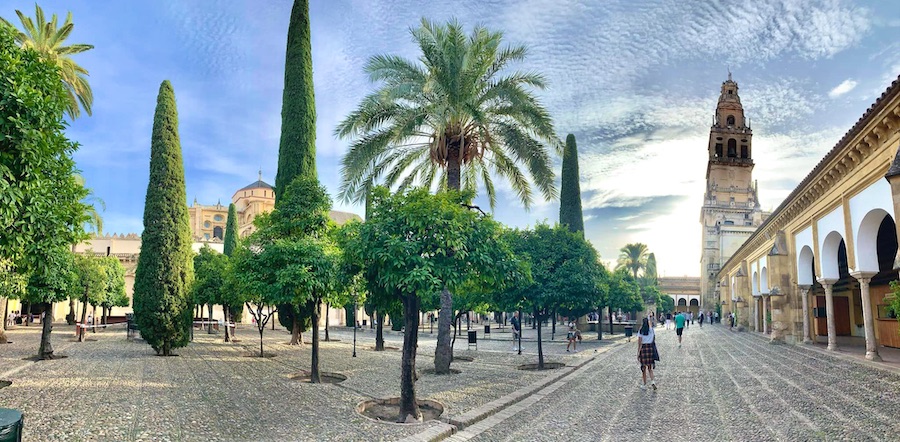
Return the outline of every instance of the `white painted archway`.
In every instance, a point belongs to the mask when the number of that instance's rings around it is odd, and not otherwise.
[[[877,238],[879,229],[884,218],[890,216],[884,209],[877,208],[868,212],[864,217],[860,224],[855,242],[856,248],[856,258],[857,266],[859,271],[874,272],[879,272],[879,266],[877,252]]]
[[[838,266],[838,252],[843,238],[841,234],[836,231],[831,231],[826,235],[821,252],[821,258],[820,262],[823,278],[838,280],[840,277]]]
[[[814,284],[812,268],[814,256],[812,249],[808,246],[803,246],[799,254],[798,259],[797,276],[799,285],[812,285]]]
[[[769,294],[768,274],[767,267],[763,267],[761,270],[760,275],[759,289],[760,293],[765,294]]]
[[[754,272],[752,276],[751,282],[752,296],[759,296],[758,276],[758,272]]]

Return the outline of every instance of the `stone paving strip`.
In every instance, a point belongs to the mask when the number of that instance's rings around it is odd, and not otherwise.
[[[679,348],[673,332],[657,329],[661,359],[656,371],[657,392],[638,389],[640,373],[636,359],[636,344],[614,348],[590,364],[591,369],[568,376],[565,383],[515,414],[477,435],[474,440],[497,441],[571,441],[670,440],[675,434],[687,440],[706,441],[798,441],[862,440],[897,441],[900,430],[900,376],[871,366],[835,357],[803,346],[772,345],[754,334],[731,332],[723,326],[690,327],[685,333],[683,346]]]

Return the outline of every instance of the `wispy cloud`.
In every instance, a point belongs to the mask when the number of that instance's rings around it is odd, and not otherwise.
[[[857,81],[851,79],[847,79],[840,83],[840,84],[829,91],[828,96],[831,98],[836,98],[841,96],[853,90],[857,85]]]

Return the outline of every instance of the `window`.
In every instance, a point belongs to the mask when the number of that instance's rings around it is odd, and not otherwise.
[[[208,240],[210,239],[210,235],[209,233],[205,233],[204,236],[205,239]]]
[[[220,226],[216,226],[213,230],[213,237],[220,239],[220,240],[223,239],[223,228]]]
[[[728,220],[727,219],[724,223],[724,225],[734,225],[734,221]]]
[[[728,150],[727,155],[729,158],[733,158],[737,156],[737,143],[735,139],[729,139],[728,142]]]
[[[726,124],[729,126],[734,126],[735,124],[735,117],[732,115],[728,115],[726,120]]]
[[[209,221],[205,221],[203,225],[204,225],[204,228],[210,228],[211,226],[211,222]]]
[[[224,219],[222,215],[215,215],[214,218],[215,221],[223,221]]]
[[[715,146],[715,157],[720,159],[723,155],[723,144],[721,143],[716,143]]]
[[[749,157],[749,151],[748,146],[744,145],[743,145],[741,147],[741,158],[748,159]]]
[[[728,94],[731,95],[733,94],[733,91],[732,90],[728,90]]]

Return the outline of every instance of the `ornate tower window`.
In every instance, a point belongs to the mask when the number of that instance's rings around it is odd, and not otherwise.
[[[726,119],[726,124],[729,126],[734,126],[735,124],[735,117],[732,115],[728,115]]]
[[[737,144],[736,140],[732,138],[728,140],[728,151],[727,155],[729,158],[733,158],[737,156]]]

